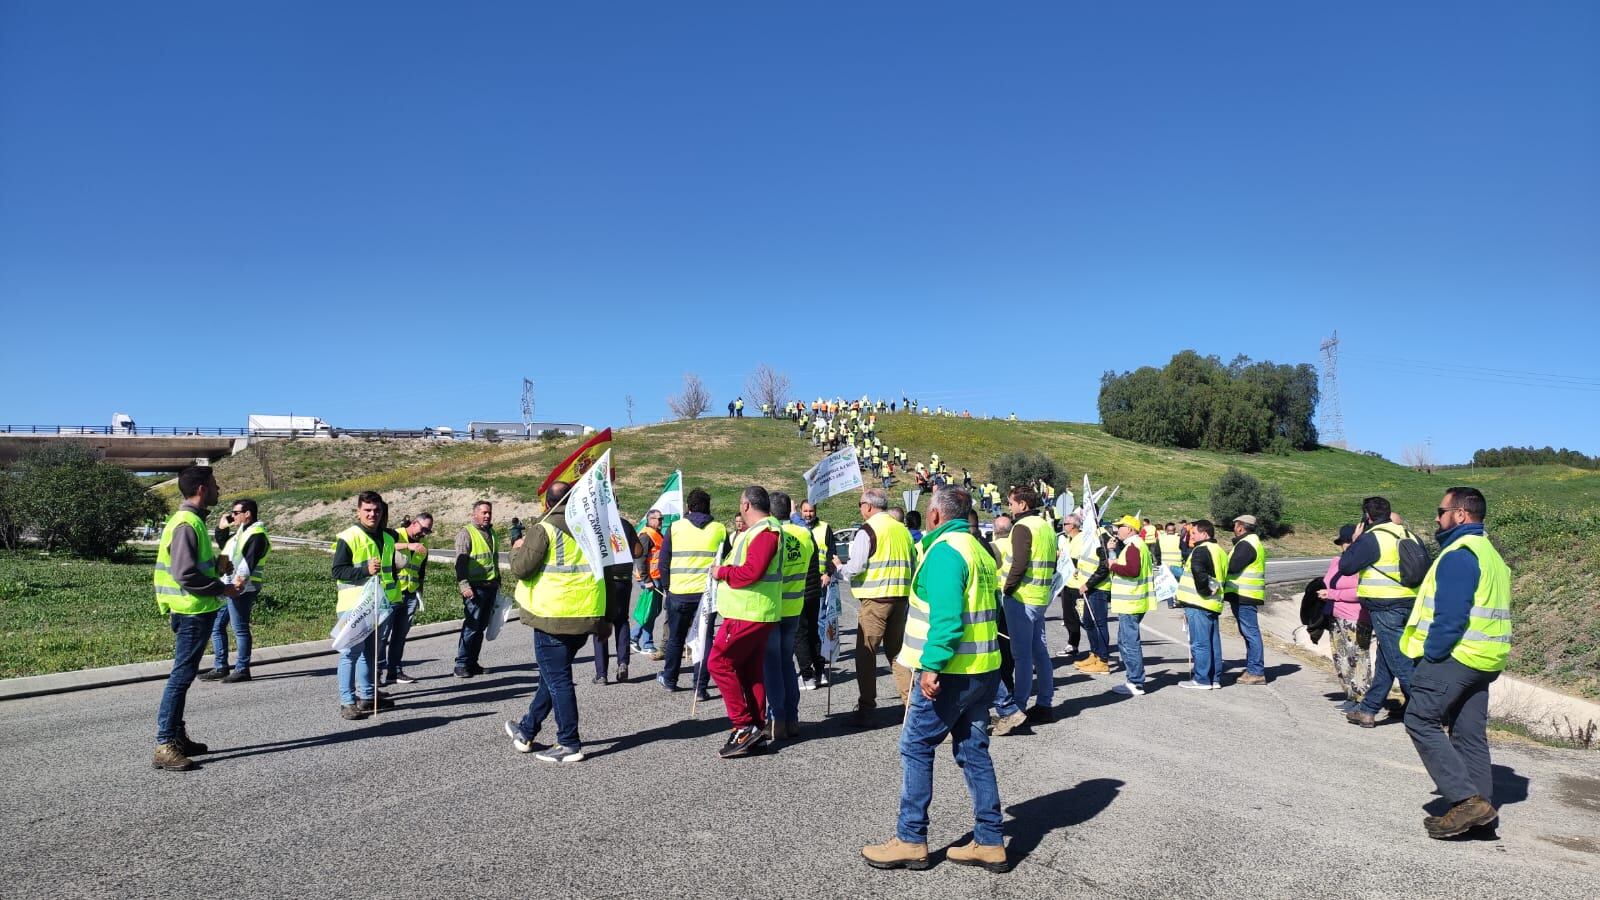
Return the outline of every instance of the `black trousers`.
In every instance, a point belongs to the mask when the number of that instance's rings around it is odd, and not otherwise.
[[[1077,604],[1082,595],[1078,590],[1071,588],[1064,588],[1060,595],[1063,623],[1066,629],[1070,646],[1075,654],[1078,650],[1082,633],[1082,626],[1077,608]]]
[[[798,674],[803,679],[812,679],[825,669],[827,663],[821,654],[821,645],[818,629],[821,599],[821,595],[808,593],[800,617],[800,622],[796,636],[795,657]]]

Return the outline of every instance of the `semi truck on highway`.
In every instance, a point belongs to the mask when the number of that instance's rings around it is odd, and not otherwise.
[[[332,430],[329,424],[319,418],[312,416],[251,414],[248,417],[248,433],[253,436],[330,436]]]

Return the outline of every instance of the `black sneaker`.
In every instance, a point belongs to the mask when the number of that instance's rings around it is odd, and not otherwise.
[[[251,675],[249,669],[244,669],[231,672],[221,679],[222,683],[232,684],[234,683],[247,682],[251,680]]]
[[[724,746],[719,752],[720,757],[726,759],[744,756],[752,752],[765,737],[764,731],[756,726],[745,726],[733,730]]]
[[[453,673],[455,677],[464,679],[473,677],[473,673],[466,667],[462,666],[455,666]]]
[[[696,692],[696,699],[703,702],[708,702],[712,699],[707,689],[703,688],[699,688]]]
[[[198,680],[209,681],[221,681],[229,674],[229,670],[224,667],[214,667],[214,668],[198,676]]]
[[[400,684],[416,684],[418,680],[410,676],[402,669],[396,667],[391,673],[391,679],[393,683]]]
[[[348,720],[359,720],[365,718],[367,714],[366,710],[361,706],[355,703],[341,705],[339,708],[341,718]]]
[[[679,689],[677,685],[666,680],[664,673],[655,676],[655,681],[661,689],[667,692],[677,692]]]
[[[600,685],[604,685],[609,682],[605,674],[596,674],[592,680],[592,684]]]
[[[627,683],[629,676],[629,668],[626,666],[619,666],[616,673],[616,683]]]
[[[480,665],[476,663],[471,663],[466,667],[471,675],[474,676],[482,675],[485,673],[485,669]]]

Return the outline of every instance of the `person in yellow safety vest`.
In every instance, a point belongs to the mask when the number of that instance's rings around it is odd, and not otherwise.
[[[380,580],[385,604],[390,607],[400,603],[401,595],[397,580],[398,568],[395,557],[396,533],[386,528],[387,506],[379,493],[368,490],[357,495],[356,523],[340,532],[336,538],[331,565],[331,575],[337,590],[336,612],[341,623],[358,607],[366,582],[375,576]],[[340,651],[337,672],[341,718],[357,720],[378,709],[392,706],[390,699],[375,690],[374,671],[376,666],[374,640],[368,638]]]
[[[572,486],[565,482],[555,482],[544,492],[544,518],[513,545],[507,569],[515,583],[513,597],[522,620],[533,629],[533,652],[539,671],[539,684],[525,715],[517,722],[506,721],[503,728],[518,753],[534,752],[536,737],[546,718],[554,712],[557,744],[537,751],[537,759],[550,762],[577,762],[584,759],[571,666],[591,635],[609,638],[609,626],[606,620],[606,586],[593,569],[572,533],[562,505]]]
[[[412,684],[417,681],[403,670],[403,656],[409,632],[415,617],[423,605],[422,588],[425,581],[429,553],[423,540],[433,533],[434,518],[430,512],[423,511],[397,531],[396,560],[400,567],[397,579],[402,600],[392,611],[383,628],[386,633],[380,640],[378,665],[380,674],[379,685],[398,684]]]
[[[1054,528],[1040,515],[1041,496],[1032,487],[1022,486],[1011,489],[1007,502],[1013,519],[1004,556],[1008,567],[1002,572],[1003,611],[1014,662],[1014,692],[1002,683],[996,692],[994,735],[1008,735],[1022,725],[1054,722],[1053,705],[1054,679],[1045,626],[1058,553]],[[1031,695],[1034,704],[1025,710]]]
[[[1105,548],[1100,539],[1098,525],[1092,532],[1083,530],[1083,520],[1081,514],[1071,513],[1063,519],[1063,531],[1068,540],[1068,552],[1072,561],[1072,573],[1067,582],[1069,592],[1075,592],[1083,601],[1082,618],[1090,649],[1088,657],[1073,664],[1075,669],[1090,675],[1108,674],[1109,644],[1108,624],[1109,594],[1106,588],[1109,575]]]
[[[1223,659],[1220,641],[1220,615],[1224,601],[1224,585],[1228,568],[1227,554],[1215,539],[1215,526],[1209,520],[1201,519],[1189,525],[1190,555],[1178,578],[1176,603],[1185,615],[1192,669],[1191,680],[1180,683],[1180,687],[1195,690],[1220,690]]]
[[[741,396],[738,396],[734,402],[734,408],[736,417],[743,418],[743,411],[745,404]]]
[[[947,848],[947,860],[1003,873],[1010,868],[1002,830],[1001,802],[989,749],[986,715],[998,687],[1000,660],[996,597],[998,576],[989,553],[967,528],[972,499],[966,490],[951,485],[938,491],[929,502],[928,529],[914,574],[905,637],[897,662],[917,675],[900,738],[903,774],[896,834],[886,842],[862,848],[866,863],[877,868],[928,868],[927,840],[935,755],[948,736],[972,800],[974,814],[973,841]]]
[[[227,600],[238,596],[242,588],[221,581],[216,550],[204,520],[218,500],[219,489],[210,466],[190,466],[179,473],[178,486],[184,502],[167,520],[158,544],[156,565],[152,577],[156,605],[168,618],[175,642],[172,667],[158,709],[154,769],[183,772],[195,768],[191,757],[209,752],[207,745],[192,740],[187,733],[185,715],[187,692],[195,679],[217,612]]]
[[[1511,571],[1484,531],[1486,500],[1479,489],[1464,486],[1447,489],[1438,507],[1436,539],[1441,549],[1420,586],[1416,603],[1401,636],[1400,651],[1417,662],[1411,680],[1411,695],[1403,716],[1407,731],[1438,793],[1450,806],[1443,816],[1427,818],[1423,825],[1431,838],[1446,839],[1493,826],[1497,818],[1487,726],[1489,687],[1507,665],[1512,639]]]
[[[769,632],[763,663],[763,679],[769,711],[770,735],[773,741],[798,737],[798,705],[799,677],[795,665],[796,642],[806,601],[808,584],[815,583],[818,554],[812,533],[804,526],[790,521],[793,505],[790,495],[775,491],[768,493],[772,516],[780,525],[782,532],[780,571],[783,580],[778,625]]]
[[[718,755],[725,759],[746,756],[768,740],[765,721],[767,696],[762,674],[768,636],[781,619],[783,586],[783,534],[780,523],[772,516],[770,498],[765,488],[750,484],[741,494],[739,519],[745,527],[735,539],[726,564],[716,568],[713,576],[717,581],[717,609],[723,620],[717,632],[706,664],[723,697],[732,728]]]
[[[829,683],[829,661],[822,655],[823,635],[819,632],[821,615],[824,604],[837,602],[838,588],[831,558],[834,534],[829,523],[819,518],[815,505],[808,500],[800,504],[800,515],[811,535],[817,551],[815,569],[808,580],[796,643],[796,658],[801,691],[814,690]]]
[[[1157,563],[1167,567],[1176,580],[1182,574],[1184,561],[1182,549],[1183,540],[1175,523],[1168,522],[1157,536]]]
[[[859,693],[858,708],[849,723],[857,727],[870,727],[877,698],[877,654],[880,649],[889,657],[894,680],[903,702],[909,698],[910,672],[894,661],[902,645],[915,549],[909,529],[890,514],[887,493],[875,487],[863,491],[858,508],[865,521],[851,540],[848,563],[835,556],[833,562],[840,574],[852,580],[852,593],[859,603],[858,634],[855,650],[856,679]]]
[[[470,678],[484,673],[479,658],[489,618],[496,606],[500,587],[499,552],[498,539],[493,528],[493,506],[488,500],[479,500],[472,506],[472,521],[457,533],[454,544],[457,587],[462,600],[463,615],[453,673],[458,678]]]
[[[1123,517],[1116,522],[1117,545],[1115,549],[1116,560],[1109,564],[1111,579],[1111,598],[1110,611],[1118,617],[1118,644],[1126,681],[1113,687],[1116,692],[1132,696],[1139,696],[1145,693],[1142,687],[1145,677],[1140,634],[1140,627],[1143,615],[1154,608],[1151,552],[1139,533],[1140,521],[1131,515]]]
[[[1403,695],[1409,699],[1414,661],[1400,650],[1400,638],[1416,601],[1417,590],[1402,583],[1400,543],[1410,533],[1394,521],[1394,513],[1388,500],[1380,495],[1363,499],[1362,517],[1349,544],[1339,556],[1338,571],[1341,575],[1358,575],[1357,599],[1370,618],[1375,648],[1372,678],[1360,705],[1346,713],[1346,721],[1368,728],[1373,727],[1394,683],[1398,680]]]
[[[212,632],[213,668],[199,676],[199,680],[239,683],[251,680],[250,668],[252,645],[251,621],[254,603],[264,582],[263,564],[271,549],[270,539],[258,518],[258,505],[254,499],[242,498],[231,503],[231,512],[224,518],[224,526],[217,529],[213,539],[224,547],[218,563],[226,581],[240,585],[240,595],[229,599],[217,613]],[[228,665],[227,629],[231,624],[238,647],[235,668],[230,672]]]
[[[1263,685],[1267,683],[1264,667],[1264,651],[1258,613],[1266,598],[1267,553],[1256,530],[1258,521],[1254,515],[1242,515],[1233,520],[1234,543],[1228,555],[1228,568],[1223,597],[1234,615],[1238,629],[1246,648],[1245,671],[1234,682],[1241,685]]]
[[[699,605],[710,584],[710,577],[719,552],[725,548],[728,538],[726,526],[712,518],[710,495],[702,488],[696,487],[685,495],[685,517],[672,523],[665,534],[660,554],[661,590],[665,597],[668,627],[662,671],[656,677],[658,686],[669,693],[679,690],[677,682],[683,665],[684,649],[697,622]],[[700,700],[709,700],[709,676],[704,665],[693,668],[694,687]]]

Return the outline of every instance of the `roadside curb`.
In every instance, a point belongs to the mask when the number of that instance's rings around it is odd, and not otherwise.
[[[172,660],[153,661],[0,680],[0,701],[19,699],[93,689],[168,678],[172,668]],[[326,655],[337,655],[326,639],[291,644],[263,647],[252,651],[252,669],[259,666]],[[459,631],[463,620],[452,620],[413,627],[407,640],[415,640]]]

